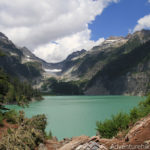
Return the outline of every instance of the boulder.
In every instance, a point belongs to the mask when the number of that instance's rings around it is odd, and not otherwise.
[[[47,145],[45,145],[42,143],[41,143],[38,148],[38,150],[48,150],[46,146]]]

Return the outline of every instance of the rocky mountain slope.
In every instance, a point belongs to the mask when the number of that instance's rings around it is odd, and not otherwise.
[[[0,68],[1,68],[6,72],[12,76],[18,77],[22,80],[26,80],[30,79],[32,80],[37,78],[41,76],[41,73],[42,69],[40,65],[40,64],[33,62],[23,61],[25,57],[25,56],[22,50],[11,42],[4,34],[0,33]]]
[[[19,47],[17,46],[11,41],[2,33],[0,33],[0,67],[7,71],[10,74],[18,76],[24,78],[34,78],[40,76],[40,73],[47,72],[50,74],[53,72],[55,73],[52,75],[56,75],[58,74],[57,72],[63,71],[60,73],[60,75],[67,70],[67,69],[76,64],[76,61],[73,60],[74,58],[79,56],[86,52],[85,50],[78,51],[71,54],[63,61],[58,63],[49,63],[35,56],[28,48],[24,47]],[[35,73],[34,75],[34,71],[38,71]]]
[[[102,67],[91,79],[88,83],[87,87],[86,88],[86,94],[117,94],[138,95],[142,95],[146,94],[149,90],[149,86],[150,80],[149,81],[149,76],[150,52],[150,31],[148,31],[142,30],[144,31],[133,33],[135,34],[131,35],[126,43],[120,47],[114,50],[114,54],[112,53],[109,58],[107,57],[108,60]]]
[[[150,56],[149,58],[150,50],[150,30],[141,30],[143,31],[138,31],[132,34],[127,35],[126,37],[111,37],[105,40],[104,42],[88,51],[82,51],[79,53],[77,52],[78,55],[71,54],[67,59],[62,62],[56,64],[62,70],[57,74],[57,78],[67,82],[70,81],[87,81],[87,84],[84,84],[83,90],[85,91],[84,93],[88,95],[106,95],[113,94],[121,95],[119,94],[128,95],[145,95],[149,91],[150,85],[149,75],[150,65]]]
[[[94,47],[89,51],[85,52],[83,56],[82,54],[80,57],[73,58],[77,61],[78,59],[78,63],[74,66],[70,67],[67,72],[63,71],[64,75],[68,75],[69,76],[78,78],[79,77],[85,79],[90,79],[106,64],[111,62],[111,60],[116,58],[120,56],[119,55],[130,52],[131,51],[136,47],[140,46],[141,44],[146,42],[146,41],[150,40],[150,31],[146,30],[142,30],[142,31],[135,32],[134,34],[130,34],[126,37],[111,37],[107,39],[101,44],[98,46]]]
[[[83,50],[75,52],[69,55],[64,61],[56,63],[48,63],[41,59],[37,57],[29,50],[26,47],[20,48],[14,45],[4,34],[0,33],[0,67],[4,69],[8,73],[12,75],[16,76],[23,80],[31,79],[37,87],[41,87],[43,80],[47,80],[48,78],[53,77],[57,78],[57,80],[70,81],[87,81],[83,88],[85,94],[92,95],[98,94],[102,95],[115,94],[143,95],[147,93],[149,89],[150,85],[149,77],[150,61],[149,53],[150,45],[150,30],[141,30],[143,31],[138,31],[125,37],[117,37],[113,36],[107,39],[102,43],[98,46],[94,47],[89,51]]]
[[[67,81],[70,80],[88,80],[87,85],[85,88],[85,94],[92,95],[98,94],[103,95],[113,94],[136,95],[143,95],[147,93],[149,89],[149,66],[150,60],[149,56],[150,50],[150,30],[141,30],[143,31],[138,31],[132,34],[130,34],[125,37],[111,37],[107,39],[101,44],[98,46],[94,47],[89,51],[85,52],[79,56],[75,57],[70,61],[65,60],[66,64],[64,68],[62,66],[60,74],[60,78]]]

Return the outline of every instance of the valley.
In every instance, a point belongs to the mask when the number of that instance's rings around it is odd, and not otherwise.
[[[4,150],[9,148],[13,150],[12,146],[17,145],[21,149],[33,149],[44,150],[54,150],[58,149],[63,150],[71,150],[70,145],[74,145],[74,150],[79,150],[85,146],[96,146],[102,150],[107,150],[113,144],[123,145],[124,144],[130,144],[134,145],[138,143],[133,135],[137,128],[136,121],[143,125],[144,129],[139,128],[142,134],[137,134],[137,138],[140,138],[139,144],[148,142],[149,136],[141,138],[148,131],[149,125],[149,103],[150,99],[148,96],[144,102],[141,96],[149,95],[150,87],[150,30],[141,30],[123,37],[117,37],[113,36],[107,39],[99,45],[94,47],[88,51],[83,49],[79,51],[74,52],[67,57],[64,61],[56,63],[49,63],[37,57],[27,47],[18,47],[2,33],[0,33],[0,106],[0,126],[2,126],[0,133],[0,149]],[[31,139],[25,141],[28,145],[23,144],[24,136]],[[68,122],[73,123],[68,130]],[[40,101],[43,95],[49,95],[43,97],[44,101]],[[22,110],[26,111],[26,117],[23,111]],[[24,108],[18,106],[28,106]],[[89,136],[79,136],[84,134]],[[8,143],[10,137],[12,141]],[[58,139],[53,136],[57,135]],[[7,109],[14,109],[17,111],[11,110]],[[37,115],[40,113],[44,115]],[[95,136],[97,130],[97,136]]]

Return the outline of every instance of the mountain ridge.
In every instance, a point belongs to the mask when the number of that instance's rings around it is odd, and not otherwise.
[[[141,30],[143,31],[138,31],[125,37],[111,37],[107,39],[101,44],[84,53],[85,54],[78,58],[77,57],[75,65],[68,68],[60,74],[61,80],[66,80],[66,82],[71,81],[82,81],[87,80],[87,85],[83,89],[86,95],[111,95],[109,94],[116,95],[145,95],[149,90],[149,59],[147,55],[149,55],[149,51],[150,31],[148,30]],[[116,69],[117,74],[116,75],[116,79],[112,81],[106,77],[110,74],[110,78],[113,72],[115,73],[115,65],[124,67],[123,66],[128,63],[128,66],[123,69],[127,69],[125,71],[121,68]],[[105,68],[109,68],[106,70],[110,70],[111,74],[106,72],[104,73]],[[142,58],[138,61],[137,61],[136,57]],[[103,74],[99,76],[99,72],[103,72]],[[118,73],[121,69],[123,72]],[[142,60],[146,59],[146,61]]]
[[[24,47],[18,47],[12,42],[2,33],[0,33],[0,54],[1,52],[0,61],[0,67],[4,69],[8,73],[18,77],[22,80],[26,80],[30,79],[33,80],[33,85],[38,85],[39,89],[44,81],[54,76],[58,80],[63,80],[64,82],[73,81],[87,81],[83,88],[85,94],[93,94],[91,95],[100,94],[122,94],[141,95],[147,92],[146,88],[150,86],[145,83],[149,83],[148,75],[149,73],[149,59],[147,55],[149,55],[149,43],[147,43],[150,39],[150,30],[142,30],[136,32],[132,34],[129,34],[125,37],[120,37],[112,36],[107,39],[99,45],[94,47],[88,51],[84,50],[78,51],[72,53],[64,60],[60,62],[56,63],[49,63],[39,58],[32,53],[28,48]],[[126,68],[126,72],[121,77],[121,74],[115,74],[119,77],[113,81],[108,80],[107,72],[111,71],[110,76],[115,70],[115,66],[117,62],[123,67],[125,63],[129,62],[125,60],[129,58],[131,59],[129,61],[133,63]],[[136,57],[142,57],[141,62],[130,69],[130,66],[136,62]],[[133,89],[135,90],[130,89],[130,86],[136,86],[137,83],[139,90]],[[122,92],[118,90],[115,91],[114,89],[119,89],[117,88],[122,87]],[[119,73],[119,70],[125,71],[121,68],[116,71],[118,73]],[[114,91],[110,90],[112,85]],[[148,85],[143,89],[144,84]],[[136,78],[134,72],[136,69]],[[129,84],[128,80],[132,80]],[[140,79],[140,83],[136,81]],[[147,59],[144,62],[143,59]],[[132,58],[129,57],[131,54]],[[110,71],[103,71],[108,70]]]

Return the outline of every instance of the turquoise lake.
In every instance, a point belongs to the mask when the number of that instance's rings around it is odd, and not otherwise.
[[[44,96],[44,100],[43,101],[35,102],[31,103],[28,108],[22,108],[18,106],[14,105],[8,106],[8,108],[12,108],[18,110],[19,110],[23,109],[25,112],[27,117],[32,117],[33,115],[40,114],[45,114],[48,120],[48,124],[46,130],[47,132],[52,131],[53,136],[55,136],[60,140],[64,138],[67,138],[75,136],[85,135],[92,136],[96,135],[96,121],[102,121],[106,119],[109,119],[112,115],[117,113],[120,112],[129,112],[131,108],[138,105],[139,102],[144,99],[143,97],[131,96]]]

